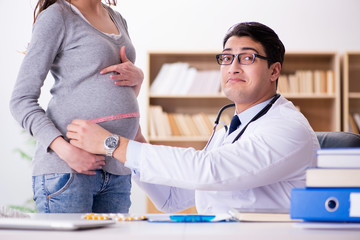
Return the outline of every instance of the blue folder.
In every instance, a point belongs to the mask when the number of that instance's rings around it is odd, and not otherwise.
[[[359,196],[360,192],[360,188],[296,188],[291,191],[291,196],[290,217],[293,219],[301,219],[307,221],[339,222],[360,222],[360,215],[357,209],[360,209],[360,202],[358,197],[354,199],[354,195]],[[352,202],[350,198],[351,193],[352,194]]]

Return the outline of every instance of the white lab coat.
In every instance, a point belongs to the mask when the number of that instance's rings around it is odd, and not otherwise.
[[[129,142],[131,148],[137,148],[138,154],[127,154],[127,161],[125,166],[135,169],[133,178],[146,192],[159,210],[167,212],[176,212],[187,208],[195,204],[198,212],[203,214],[224,213],[231,208],[290,208],[290,192],[293,187],[305,187],[305,169],[316,165],[316,150],[320,148],[316,135],[303,115],[295,108],[293,104],[281,96],[266,114],[249,125],[239,140],[232,144],[232,141],[242,129],[241,127],[228,136],[223,129],[217,131],[207,150],[196,150],[192,148],[182,148],[144,144]]]

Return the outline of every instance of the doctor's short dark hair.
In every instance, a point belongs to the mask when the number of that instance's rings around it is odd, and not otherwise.
[[[223,49],[225,45],[229,38],[233,36],[242,37],[246,36],[251,38],[253,40],[260,43],[264,48],[266,55],[266,57],[270,59],[268,63],[269,68],[272,63],[278,62],[282,65],[284,60],[285,48],[283,44],[276,33],[272,29],[267,26],[257,22],[245,22],[236,24],[229,29],[224,38],[223,43]]]

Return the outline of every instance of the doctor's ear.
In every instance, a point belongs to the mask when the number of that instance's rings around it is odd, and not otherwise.
[[[281,68],[281,64],[278,62],[274,63],[270,66],[271,75],[270,80],[272,81],[276,81],[278,78],[280,74]]]

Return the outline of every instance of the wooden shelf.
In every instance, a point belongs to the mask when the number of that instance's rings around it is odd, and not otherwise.
[[[353,115],[355,113],[360,113],[360,52],[345,52],[343,58],[343,107],[343,112],[342,116],[343,122],[343,127],[344,131],[350,131],[350,115]]]
[[[225,95],[161,95],[151,94],[150,93],[149,98],[154,99],[154,98],[163,99],[227,99]],[[291,93],[282,93],[283,96],[287,98],[298,99],[309,99],[307,98],[315,99],[334,99],[337,97],[335,93],[333,94],[313,94],[297,93],[299,94]],[[356,95],[360,96],[360,94],[358,93],[349,93],[352,94],[354,98]]]
[[[349,92],[349,96],[347,97],[355,99],[360,99],[360,92]]]
[[[315,131],[340,131],[342,127],[341,122],[340,99],[340,59],[337,53],[333,52],[291,52],[286,54],[282,70],[282,74],[292,74],[298,70],[315,71],[319,70],[324,71],[332,70],[334,77],[333,93],[284,93],[282,94],[296,105],[309,121]],[[171,113],[195,114],[201,112],[208,114],[216,114],[221,107],[227,104],[231,103],[223,94],[191,95],[173,95],[153,94],[149,93],[149,105],[160,105],[164,112]],[[151,85],[158,74],[163,64],[167,63],[186,62],[191,66],[199,70],[219,70],[219,67],[215,60],[215,52],[151,52],[148,54],[149,64],[149,84]],[[162,144],[166,143],[173,145],[182,141],[189,141],[186,139],[173,138],[158,140],[151,138],[150,142],[156,143],[161,142]],[[360,84],[354,86],[356,92],[350,94],[349,98],[358,98],[358,89],[360,93]],[[360,68],[350,65],[351,71],[355,72]],[[197,142],[196,138],[191,140],[191,142]],[[232,109],[229,114],[234,114]]]
[[[226,96],[224,95],[162,95],[150,94],[149,97],[152,98],[165,98],[186,99],[214,99],[212,98],[221,99],[226,99]]]
[[[334,78],[333,93],[300,93],[296,94],[292,93],[284,93],[283,96],[293,102],[307,118],[310,124],[315,131],[341,131],[341,110],[340,105],[341,101],[340,88],[340,59],[338,54],[334,52],[289,52],[291,53],[286,53],[282,70],[282,74],[293,74],[297,71],[332,71]]]
[[[176,142],[183,141],[192,142],[201,141],[205,142],[209,139],[208,138],[207,136],[196,136],[192,137],[186,136],[173,136],[169,137],[151,137],[150,136],[149,141],[154,142]]]

